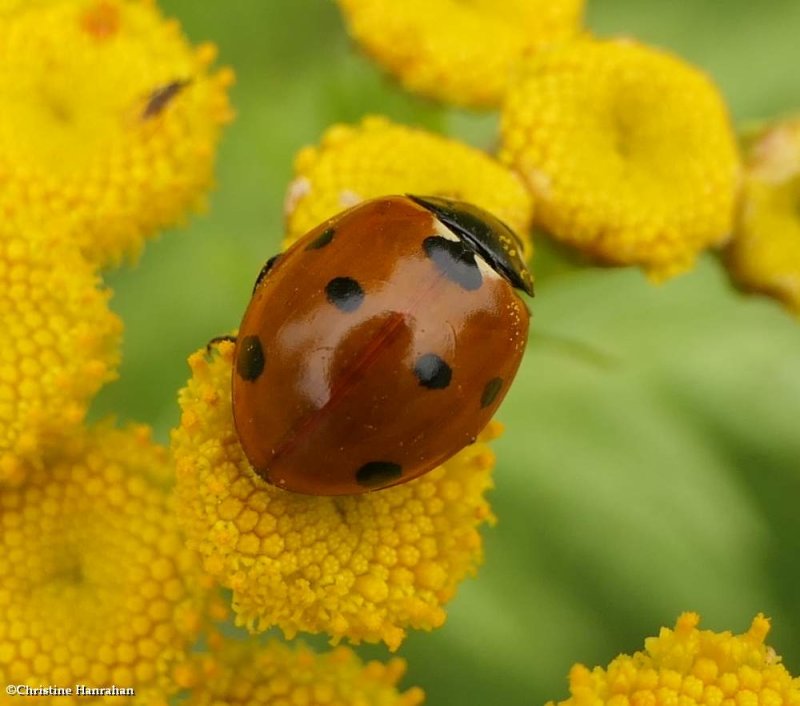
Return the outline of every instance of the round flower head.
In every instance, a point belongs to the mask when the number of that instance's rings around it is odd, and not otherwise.
[[[72,244],[57,236],[45,236],[39,228],[27,223],[24,229],[12,220],[0,218],[0,308],[4,322],[0,330],[0,483],[21,480],[28,464],[40,462],[54,446],[76,432],[83,419],[90,399],[103,383],[113,378],[119,358],[120,321],[108,308],[109,291],[100,286],[98,277]]]
[[[54,1],[55,0],[0,0],[0,18],[9,17],[18,12],[26,10],[39,5]]]
[[[193,376],[180,394],[182,417],[180,427],[173,432],[172,447],[176,461],[178,510],[190,543],[203,556],[206,570],[232,591],[237,622],[256,632],[277,625],[289,639],[299,631],[326,632],[335,643],[345,636],[355,643],[384,641],[393,651],[401,644],[407,627],[433,629],[445,621],[444,604],[453,596],[461,579],[475,571],[483,556],[479,525],[494,519],[482,494],[490,487],[493,456],[485,442],[499,431],[492,423],[477,441],[443,465],[414,481],[376,492],[355,496],[323,497],[295,494],[265,483],[250,467],[238,442],[233,423],[230,391],[233,344],[221,341],[210,361],[201,350],[189,358]]]
[[[154,4],[145,0],[50,0],[25,9],[0,21],[0,208],[34,214],[43,220],[64,220],[88,258],[105,266],[140,251],[144,238],[183,219],[188,210],[200,207],[211,183],[213,161],[221,125],[231,117],[225,90],[233,78],[230,71],[208,72],[216,51],[210,44],[192,48],[183,37],[176,22],[163,20]]]
[[[166,450],[153,444],[145,427],[116,430],[104,424],[72,439],[69,452],[45,469],[32,469],[24,485],[0,492],[0,679],[4,684],[134,686],[141,703],[163,703],[156,699],[180,688],[179,674],[189,659],[189,651],[200,630],[208,587],[196,556],[185,547],[165,483],[169,462]]]
[[[399,658],[392,659],[386,664],[376,661],[364,664],[352,650],[341,646],[325,654],[318,654],[302,644],[289,647],[275,639],[264,645],[228,641],[206,661],[204,681],[190,692],[185,706],[273,706],[278,703],[293,704],[324,704],[330,706],[415,706],[423,702],[424,693],[416,687],[399,694],[396,685],[405,672],[405,661]]]
[[[733,278],[743,289],[765,293],[779,300],[796,315],[800,315],[800,117],[768,127],[753,142],[749,151],[745,182],[738,221],[734,236],[726,253],[726,261]]]
[[[578,32],[583,12],[583,0],[471,0],[465,3],[461,0],[412,0],[400,3],[387,0],[338,0],[351,34],[382,67],[399,79],[405,89],[461,106],[491,109],[500,102],[509,84],[509,77],[519,59],[552,42],[566,39]]]
[[[555,237],[603,263],[642,266],[653,279],[660,280],[688,269],[701,249],[724,242],[730,234],[740,167],[737,148],[725,105],[713,83],[704,74],[674,56],[628,40],[600,41],[586,39],[569,43],[534,57],[519,82],[510,90],[503,110],[501,160],[519,170],[537,199],[537,221]]]
[[[644,651],[616,657],[605,670],[598,666],[591,670],[580,664],[574,666],[570,673],[570,697],[557,706],[672,706],[683,703],[710,706],[725,704],[776,706],[797,706],[800,702],[800,681],[791,676],[770,647],[763,643],[771,625],[761,614],[756,617],[748,631],[740,635],[698,629],[699,617],[696,613],[685,613],[679,617],[674,630],[662,628],[659,636],[646,639]],[[555,706],[553,701],[546,706]]]
[[[287,245],[330,217],[363,200],[389,194],[412,194],[447,196],[472,203],[485,209],[507,223],[522,239],[526,247],[530,248],[529,231],[534,204],[521,179],[480,150],[430,132],[392,123],[383,117],[367,117],[359,126],[335,125],[326,131],[319,146],[303,148],[295,158],[295,178],[289,188],[286,199]]]

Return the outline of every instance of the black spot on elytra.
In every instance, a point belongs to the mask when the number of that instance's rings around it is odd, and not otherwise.
[[[361,486],[372,488],[377,488],[382,487],[399,478],[402,474],[402,467],[398,464],[392,462],[380,461],[373,461],[365,464],[356,472],[356,480]]]
[[[245,380],[250,381],[254,381],[260,376],[263,371],[265,363],[265,358],[262,346],[258,335],[251,335],[242,339],[239,344],[236,363],[236,370],[239,376]]]
[[[325,288],[326,295],[330,303],[334,304],[339,309],[346,312],[353,312],[360,306],[364,298],[364,292],[359,283],[354,279],[347,277],[337,277],[328,282]]]
[[[478,290],[482,283],[482,277],[476,261],[474,251],[462,242],[450,240],[441,236],[429,236],[423,242],[423,248],[442,274],[468,291]]]
[[[481,398],[481,407],[484,408],[492,404],[495,400],[503,385],[503,380],[499,377],[494,377],[484,387]]]
[[[420,356],[417,360],[414,367],[414,372],[421,386],[431,389],[444,389],[450,384],[452,373],[450,366],[441,358],[435,354],[430,353]]]
[[[253,291],[254,293],[262,281],[267,275],[273,267],[281,255],[277,254],[267,260],[258,275],[256,281],[254,285]]]
[[[333,240],[335,233],[335,228],[327,228],[325,231],[307,245],[305,249],[306,251],[311,250],[320,249],[326,246]]]

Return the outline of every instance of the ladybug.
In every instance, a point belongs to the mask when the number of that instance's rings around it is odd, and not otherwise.
[[[253,469],[267,482],[293,492],[327,496],[364,493],[403,483],[426,473],[475,440],[502,401],[517,370],[526,345],[529,311],[515,289],[533,295],[533,284],[515,233],[497,218],[473,205],[443,197],[386,196],[359,204],[316,227],[262,268],[236,338],[232,379],[233,417],[240,443]]]

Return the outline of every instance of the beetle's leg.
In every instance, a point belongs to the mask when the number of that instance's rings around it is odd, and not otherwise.
[[[225,341],[229,342],[236,343],[238,337],[229,335],[222,335],[211,338],[206,345],[206,353],[211,355],[212,349],[216,344]]]

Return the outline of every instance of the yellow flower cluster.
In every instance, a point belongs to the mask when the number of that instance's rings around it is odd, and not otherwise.
[[[109,292],[100,286],[99,279],[75,248],[52,233],[44,234],[41,228],[28,224],[23,228],[14,221],[0,217],[0,310],[4,319],[0,331],[0,484],[21,481],[28,465],[41,463],[48,453],[76,432],[83,420],[90,399],[103,383],[113,378],[119,357],[120,321],[108,308]]]
[[[58,459],[45,469],[32,469],[24,486],[0,492],[0,663],[0,682],[4,684],[108,685],[135,686],[140,703],[165,703],[163,695],[175,692],[181,685],[179,675],[200,630],[208,586],[195,555],[185,547],[164,479],[170,476],[168,452],[150,441],[148,429],[134,426],[122,431],[103,425],[76,435]]]
[[[685,613],[679,617],[674,630],[663,628],[658,636],[646,639],[644,651],[615,658],[606,669],[595,667],[592,671],[580,664],[573,666],[570,675],[570,697],[557,706],[670,706],[696,704],[707,706],[797,706],[800,702],[800,679],[792,677],[771,648],[763,644],[770,627],[767,619],[758,614],[747,632],[740,635],[698,629],[699,617],[696,613]],[[552,701],[547,706],[556,706]]]
[[[216,53],[212,44],[192,48],[182,36],[178,24],[164,19],[149,0],[50,0],[11,12],[0,24],[0,204],[0,212],[21,213],[45,223],[55,223],[58,232],[79,243],[87,259],[104,266],[139,252],[144,238],[181,221],[188,210],[200,207],[212,180],[212,168],[221,125],[232,118],[226,91],[233,78],[230,70],[208,71]]]
[[[653,279],[660,280],[688,269],[701,249],[723,243],[730,235],[740,171],[737,147],[724,102],[712,82],[704,74],[678,58],[629,40],[606,41],[583,39],[535,55],[509,94],[502,113],[501,161],[520,171],[536,198],[538,223],[559,240],[604,263],[641,265]]]
[[[492,454],[485,442],[498,434],[498,426],[492,423],[479,439],[441,467],[412,482],[377,492],[354,496],[322,497],[294,494],[264,483],[251,469],[240,447],[233,424],[230,389],[233,344],[221,341],[210,360],[201,350],[190,357],[192,377],[180,394],[182,417],[180,426],[173,432],[172,447],[176,462],[178,510],[191,546],[201,552],[206,570],[232,591],[237,622],[256,632],[277,625],[289,639],[299,631],[326,632],[334,642],[346,637],[355,643],[383,641],[394,651],[403,641],[406,627],[432,629],[445,621],[444,604],[453,597],[459,582],[477,568],[483,556],[479,525],[494,519],[483,495],[491,486]]]
[[[800,316],[800,118],[794,118],[770,126],[753,140],[748,153],[742,201],[736,230],[726,254],[727,265],[734,279],[743,289],[765,293],[778,299],[793,313]]]
[[[564,40],[577,33],[582,19],[584,0],[412,0],[393,2],[389,0],[338,0],[350,33],[381,66],[399,79],[407,90],[443,100],[456,105],[483,108],[499,105],[518,61],[549,43]]]
[[[295,178],[289,188],[286,200],[287,244],[337,213],[363,200],[389,194],[403,193],[448,196],[476,204],[494,214],[514,229],[526,245],[530,248],[529,229],[533,214],[533,202],[520,178],[482,151],[433,133],[392,123],[387,118],[372,116],[355,126],[341,124],[330,127],[323,136],[320,146],[309,146],[299,152],[295,160]]]
[[[20,11],[26,10],[37,5],[53,1],[54,0],[0,0],[0,17],[5,16],[9,16]]]
[[[424,700],[424,693],[417,687],[399,694],[396,685],[405,671],[405,661],[396,657],[385,664],[375,661],[364,664],[351,649],[339,647],[326,654],[317,654],[302,644],[291,647],[274,640],[262,646],[227,641],[206,663],[206,673],[202,683],[191,690],[185,706],[291,706],[303,704],[325,706],[416,706]]]

